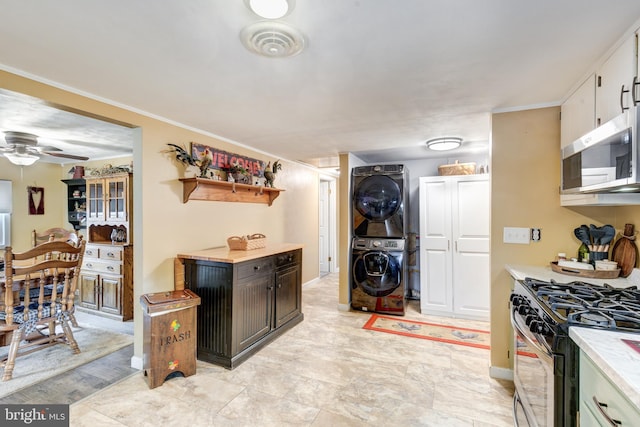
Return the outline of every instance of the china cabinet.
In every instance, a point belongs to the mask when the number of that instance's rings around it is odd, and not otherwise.
[[[121,173],[97,177],[86,177],[87,234],[88,238],[80,278],[80,300],[77,308],[107,317],[125,321],[133,318],[133,255],[132,232],[132,173]]]

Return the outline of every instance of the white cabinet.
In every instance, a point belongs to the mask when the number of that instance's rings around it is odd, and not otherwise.
[[[419,179],[420,242],[420,273],[421,295],[420,306],[423,313],[448,315],[467,318],[489,320],[490,274],[489,253],[490,221],[490,182],[487,175],[459,176],[423,177]]]
[[[561,106],[561,148],[565,147],[595,128],[595,75],[591,74]]]
[[[584,352],[580,350],[579,381],[579,396],[580,426],[583,427],[620,425],[621,427],[638,425],[640,418],[640,412],[593,362]]]
[[[633,103],[630,90],[634,77],[637,73],[637,66],[636,35],[634,34],[622,43],[602,65],[596,73],[596,126],[600,125],[622,113],[624,108],[629,108]]]
[[[637,39],[636,33],[622,43],[602,64],[595,73],[590,75],[571,95],[561,106],[561,149],[607,121],[621,114],[623,110],[633,105],[632,89],[634,80],[638,70]],[[640,89],[636,89],[636,99],[640,99]]]

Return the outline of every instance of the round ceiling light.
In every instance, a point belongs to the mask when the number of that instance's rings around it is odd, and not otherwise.
[[[254,13],[259,16],[266,19],[278,19],[283,17],[289,13],[293,8],[293,0],[245,0],[245,2]]]
[[[438,151],[446,151],[455,149],[459,147],[462,142],[462,138],[456,137],[442,137],[438,138],[432,139],[426,142],[426,147],[431,150]]]
[[[240,36],[242,42],[248,50],[265,57],[287,57],[296,55],[301,52],[305,44],[304,36],[297,30],[281,22],[262,21],[254,24],[250,25],[242,30]]]

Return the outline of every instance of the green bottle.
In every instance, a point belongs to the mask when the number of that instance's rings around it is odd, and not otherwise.
[[[589,250],[586,244],[582,243],[583,244],[579,247],[578,254],[578,261],[581,262],[589,262]]]

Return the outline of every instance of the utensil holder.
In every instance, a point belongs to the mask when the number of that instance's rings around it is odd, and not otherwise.
[[[595,261],[604,260],[604,259],[608,259],[608,252],[589,252],[589,260],[591,264],[595,264]]]

